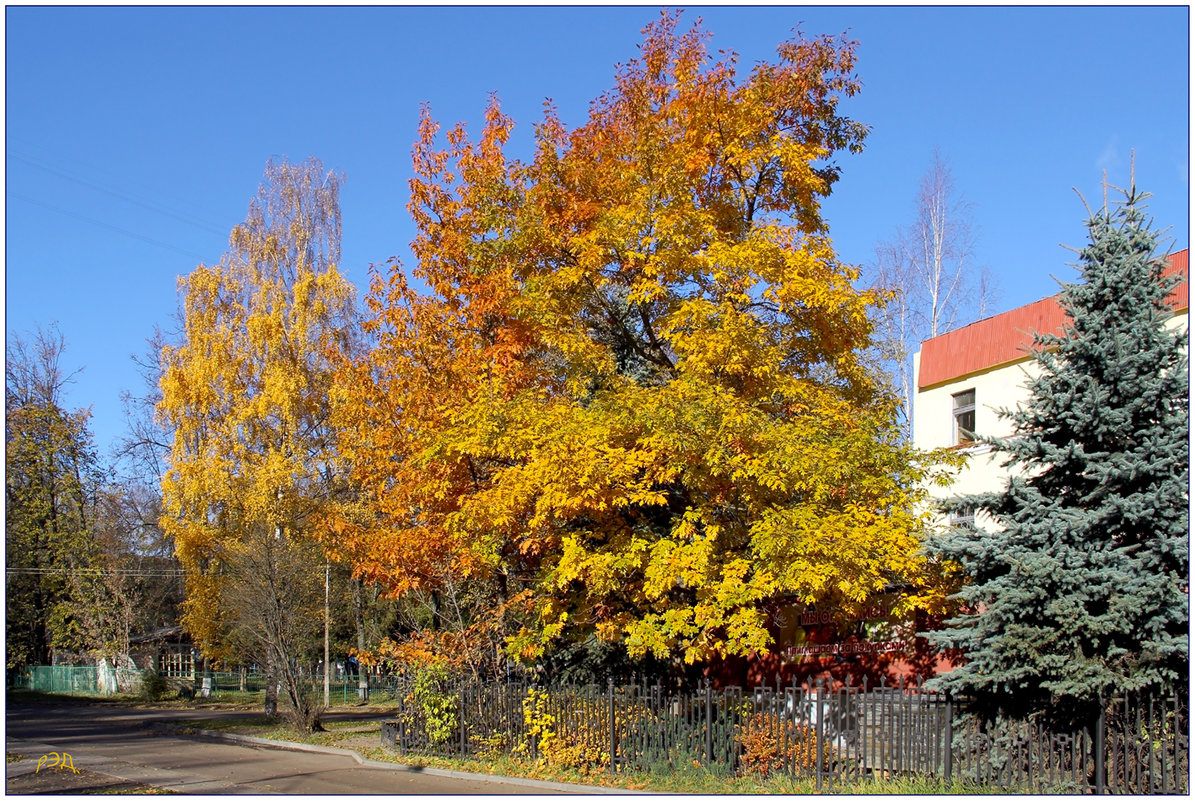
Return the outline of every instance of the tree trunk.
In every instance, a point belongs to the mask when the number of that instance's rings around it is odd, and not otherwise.
[[[354,616],[357,638],[357,650],[359,655],[365,651],[366,644],[364,615],[363,584],[360,579],[351,580],[354,608]],[[358,684],[358,695],[360,703],[367,703],[369,699],[368,676],[358,657],[358,668],[357,672]]]
[[[286,663],[282,669],[282,682],[293,714],[292,724],[295,728],[307,733],[326,731],[321,723],[324,708],[316,703],[313,693],[308,693],[308,688],[297,674],[293,664]]]
[[[268,652],[265,674],[266,682],[264,712],[267,717],[276,718],[278,714],[278,695],[279,673],[276,657],[271,647]]]

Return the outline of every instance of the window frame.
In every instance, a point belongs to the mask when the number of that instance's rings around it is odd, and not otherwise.
[[[952,394],[952,433],[953,445],[961,447],[968,447],[976,444],[976,391],[974,387]],[[960,417],[970,414],[971,429],[966,429],[960,423]],[[960,404],[960,400],[969,395],[969,403]],[[964,431],[970,434],[969,438],[962,437]]]

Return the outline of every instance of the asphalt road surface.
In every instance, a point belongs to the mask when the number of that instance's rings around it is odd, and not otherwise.
[[[421,772],[362,766],[349,756],[258,748],[165,733],[146,724],[197,717],[244,716],[255,713],[178,710],[149,710],[103,704],[26,704],[10,702],[6,710],[6,751],[24,755],[25,759],[8,764],[7,793],[73,792],[69,785],[57,790],[34,789],[46,781],[47,766],[34,773],[39,757],[53,752],[68,753],[79,775],[55,768],[64,783],[78,785],[83,777],[95,774],[187,794],[386,794],[407,795],[550,794],[564,790],[478,779],[437,776]]]

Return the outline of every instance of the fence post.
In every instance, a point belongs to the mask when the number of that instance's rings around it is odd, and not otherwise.
[[[609,770],[612,774],[616,772],[616,749],[617,745],[616,734],[615,697],[614,696],[614,681],[612,677],[608,677],[608,709],[609,743],[610,761]]]
[[[823,781],[824,757],[823,739],[824,723],[824,708],[822,686],[820,678],[815,686],[817,710],[816,719],[815,741],[816,755],[815,761],[816,777],[816,788],[819,793],[822,789]]]
[[[1102,692],[1096,697],[1099,704],[1099,713],[1095,735],[1095,760],[1096,786],[1095,790],[1096,794],[1104,794],[1105,790],[1105,735],[1106,713],[1102,698]]]
[[[705,750],[706,764],[707,768],[712,766],[713,758],[712,729],[712,693],[709,679],[706,677],[705,684]]]
[[[953,720],[953,712],[952,697],[949,691],[946,695],[945,728],[945,735],[944,740],[945,744],[944,763],[944,780],[948,785],[952,779],[952,763],[953,759],[952,746]]]
[[[465,719],[466,703],[465,698],[466,686],[465,679],[462,677],[459,687],[458,710],[460,753],[463,760],[466,756],[466,728]]]

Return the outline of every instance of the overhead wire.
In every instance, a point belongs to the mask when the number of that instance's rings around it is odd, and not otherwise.
[[[10,150],[6,151],[8,156],[36,168],[144,208],[148,209],[209,232],[224,236],[228,232],[214,223],[156,203],[148,202],[110,188],[98,183],[47,165],[22,154]]]
[[[141,241],[174,251],[203,262],[204,257],[184,249],[128,230],[120,227],[43,202],[17,192],[8,191],[7,196],[11,198],[15,198],[47,209],[74,218],[132,237]]]

